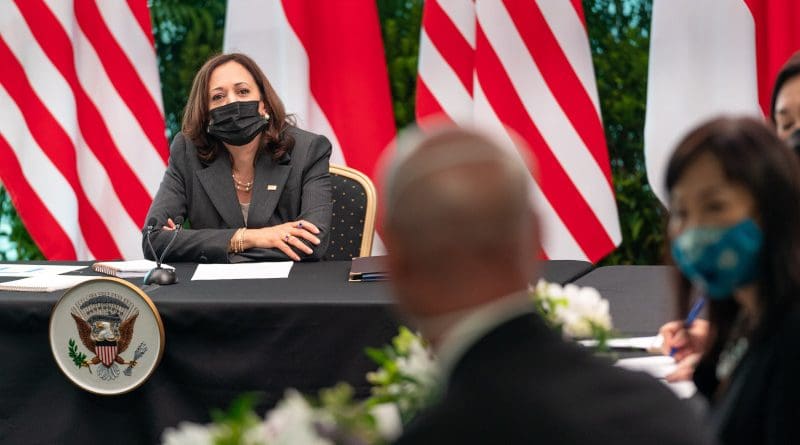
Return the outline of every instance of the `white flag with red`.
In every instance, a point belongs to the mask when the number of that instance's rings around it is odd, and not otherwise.
[[[363,172],[374,180],[377,161],[382,151],[396,135],[384,52],[375,0],[363,0],[343,2],[306,0],[228,0],[224,45],[225,52],[242,52],[253,58],[263,70],[285,105],[287,112],[295,114],[301,128],[324,135],[331,141],[333,148],[331,163],[344,164]]]
[[[424,5],[417,88],[417,118],[423,126],[426,119],[443,116],[456,124],[483,126],[496,134],[509,139],[509,128],[525,140],[538,164],[538,177],[532,182],[543,233],[543,253],[547,258],[598,261],[622,241],[590,50],[581,1],[519,0],[427,0]]]
[[[48,259],[73,260],[131,258],[142,258],[140,228],[163,175],[168,155],[160,87],[154,45],[146,0],[115,2],[88,0],[0,0],[0,156],[0,177],[31,236]]]
[[[648,179],[656,195],[666,204],[667,198],[663,183],[666,166],[676,145],[688,130],[713,117],[722,114],[748,114],[754,116],[769,116],[771,92],[776,75],[789,56],[800,48],[800,3],[795,0],[654,0],[652,17],[645,133],[645,156]]]

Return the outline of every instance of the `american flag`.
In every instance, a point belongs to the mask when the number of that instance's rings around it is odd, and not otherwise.
[[[149,13],[146,0],[115,2],[88,0],[2,0],[0,4],[0,154],[0,177],[31,236],[49,260],[141,258],[141,226],[164,171],[168,157],[162,101]]]
[[[537,179],[531,182],[542,227],[544,256],[551,259],[576,259],[597,261],[614,249],[621,237],[607,149],[602,123],[595,79],[581,1],[520,0],[427,0],[424,5],[418,74],[416,112],[421,125],[430,118],[443,116],[456,124],[484,127],[510,141],[512,131],[524,139],[538,163]]]

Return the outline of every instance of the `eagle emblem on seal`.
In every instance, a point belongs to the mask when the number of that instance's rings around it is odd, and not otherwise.
[[[124,371],[125,375],[130,376],[132,369],[147,349],[144,343],[140,344],[131,360],[126,360],[121,356],[129,347],[133,337],[135,324],[139,311],[127,298],[113,294],[104,293],[90,295],[78,301],[71,309],[70,313],[76,324],[78,335],[83,345],[94,357],[90,359],[83,353],[78,351],[78,346],[74,340],[69,340],[69,355],[78,368],[86,367],[91,374],[93,366],[97,375],[103,380],[115,380],[120,374],[120,365],[128,365]]]

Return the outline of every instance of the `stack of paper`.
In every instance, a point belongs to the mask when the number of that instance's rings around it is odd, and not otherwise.
[[[85,268],[87,266],[63,265],[47,265],[25,264],[0,264],[0,276],[9,277],[26,277],[42,275],[54,275],[66,273]]]
[[[40,292],[49,292],[69,288],[86,281],[98,278],[94,276],[68,275],[63,275],[45,274],[22,279],[0,283],[0,290],[15,291]]]
[[[157,266],[157,262],[142,259],[141,260],[119,261],[97,262],[92,265],[92,269],[97,272],[103,273],[117,277],[124,278],[144,277],[149,271]],[[169,269],[175,268],[166,264],[162,264],[162,268]]]

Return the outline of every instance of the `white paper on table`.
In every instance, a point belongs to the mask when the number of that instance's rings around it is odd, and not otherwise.
[[[76,275],[64,275],[44,274],[31,277],[0,283],[0,290],[31,292],[51,292],[56,290],[67,289],[86,281],[99,278],[98,276]]]
[[[0,264],[0,276],[9,277],[27,277],[43,275],[56,275],[74,271],[86,268],[88,266],[64,265],[48,265],[26,264]]]
[[[663,342],[663,338],[660,334],[655,336],[643,337],[617,338],[608,339],[607,344],[610,349],[638,349],[648,351],[659,351]],[[592,339],[588,340],[583,340],[579,341],[580,344],[587,347],[593,347],[597,345],[597,340]]]
[[[652,356],[629,358],[618,360],[614,365],[627,369],[635,371],[643,371],[657,378],[664,378],[675,370],[677,365],[673,357],[661,355]]]
[[[697,391],[697,389],[693,381],[689,380],[685,381],[672,382],[672,383],[661,380],[669,389],[671,389],[676,396],[683,399],[692,397]]]
[[[657,355],[653,356],[630,358],[618,360],[615,365],[629,370],[644,372],[660,380],[680,398],[687,398],[692,396],[696,391],[696,387],[692,381],[683,381],[670,383],[665,381],[665,377],[673,372],[677,368],[677,364],[671,356]]]
[[[222,280],[245,279],[260,279],[287,278],[294,263],[291,261],[283,262],[270,262],[250,263],[228,264],[199,264],[195,270],[191,280]]]

